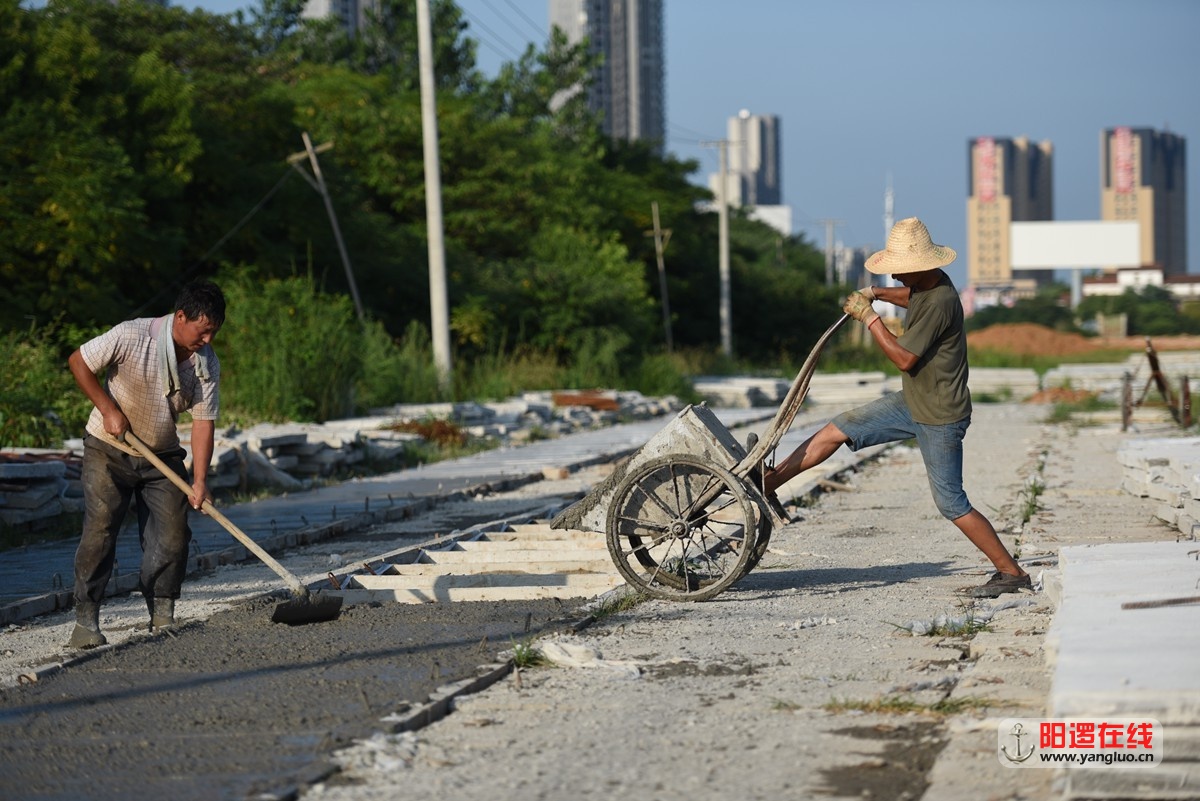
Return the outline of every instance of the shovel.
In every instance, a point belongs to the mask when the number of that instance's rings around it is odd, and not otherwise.
[[[343,600],[340,596],[312,595],[298,578],[285,568],[257,543],[242,531],[209,501],[204,499],[201,509],[218,522],[236,539],[286,582],[294,597],[290,600],[277,605],[272,616],[272,622],[296,625],[333,620],[338,616]],[[124,438],[131,444],[166,477],[188,496],[192,495],[192,488],[147,447],[132,431],[127,431]]]

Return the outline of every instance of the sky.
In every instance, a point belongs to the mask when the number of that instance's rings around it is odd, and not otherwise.
[[[965,285],[968,142],[977,136],[1018,137],[1053,143],[1055,220],[1099,220],[1100,208],[1100,134],[1105,127],[1126,126],[1168,130],[1200,147],[1200,105],[1198,101],[1200,5],[1196,0],[727,0],[664,0],[667,151],[701,165],[690,178],[702,186],[719,169],[717,149],[708,143],[725,137],[727,119],[743,109],[780,118],[783,202],[793,209],[793,230],[823,249],[829,220],[836,220],[833,239],[844,246],[881,248],[885,245],[884,196],[890,180],[894,196],[894,219],[920,216],[937,242],[958,249],[960,256],[948,271],[958,287]],[[479,66],[487,75],[518,56],[530,42],[543,47],[548,31],[548,0],[458,0],[478,49]],[[1200,274],[1200,178],[1195,155],[1188,165],[1188,272]],[[220,14],[251,5],[245,0],[205,0],[194,5]]]

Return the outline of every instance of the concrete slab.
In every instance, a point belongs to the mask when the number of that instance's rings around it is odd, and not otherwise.
[[[1200,545],[1192,541],[1176,542],[1120,543],[1092,546],[1067,546],[1060,550],[1062,601],[1046,639],[1047,660],[1055,672],[1048,706],[1050,716],[1142,715],[1155,718],[1165,725],[1194,723],[1200,715],[1200,604],[1123,610],[1122,603],[1159,601],[1196,596],[1200,570],[1196,557]]]

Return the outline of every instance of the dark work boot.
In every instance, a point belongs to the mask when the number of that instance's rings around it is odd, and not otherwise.
[[[151,616],[150,626],[151,630],[167,628],[175,625],[174,610],[175,601],[171,598],[157,597],[152,598],[148,597],[147,600]]]
[[[100,632],[99,619],[100,604],[93,601],[76,602],[76,622],[69,641],[69,647],[82,649],[93,648],[107,643],[106,637]]]

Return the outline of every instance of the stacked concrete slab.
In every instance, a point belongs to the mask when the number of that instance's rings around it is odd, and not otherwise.
[[[1095,392],[1104,398],[1116,401],[1120,399],[1126,375],[1131,377],[1135,401],[1148,391],[1147,399],[1161,400],[1156,386],[1152,383],[1152,372],[1146,352],[1133,353],[1122,362],[1114,363],[1067,363],[1048,370],[1043,377],[1043,387],[1048,388],[1064,387]],[[1193,387],[1200,379],[1200,353],[1190,352],[1167,352],[1157,354],[1160,369],[1173,393],[1179,392],[1182,379],[1186,376]]]
[[[992,368],[970,367],[968,383],[969,389],[977,402],[988,399],[1024,401],[1035,395],[1041,388],[1041,381],[1035,370],[1026,368]]]
[[[64,514],[82,511],[82,491],[80,481],[80,458],[68,451],[50,451],[32,449],[0,454],[0,522],[4,527],[19,530],[38,530],[45,521],[56,518]]]
[[[778,407],[782,404],[794,381],[781,378],[742,376],[705,376],[693,380],[693,387],[709,406],[727,408],[749,408]],[[854,405],[872,400],[899,388],[899,377],[890,377],[881,372],[850,372],[846,373],[817,373],[812,376],[806,403]]]
[[[519,443],[537,436],[550,437],[603,427],[613,423],[658,417],[678,411],[684,405],[674,396],[651,398],[637,392],[599,391],[584,393],[531,392],[505,401],[481,403],[400,404],[369,416],[310,424],[305,423],[259,424],[245,429],[231,428],[217,430],[207,481],[212,489],[267,487],[295,492],[364,461],[388,462],[400,457],[407,446],[423,437],[399,428],[406,422],[450,421],[471,437],[496,439],[506,443]],[[81,439],[68,440],[56,459],[49,459],[46,452],[26,451],[0,454],[0,524],[35,530],[57,521],[64,512],[82,511],[82,493],[78,478],[83,445]],[[187,453],[185,464],[191,470],[190,428],[180,428],[180,440]]]
[[[693,388],[710,406],[724,408],[760,408],[780,405],[785,397],[791,383],[785,379],[774,377],[731,376],[703,376],[693,379],[692,384]]]
[[[1189,537],[1200,535],[1200,437],[1180,437],[1175,438],[1147,438],[1126,440],[1118,450],[1117,457],[1123,472],[1122,489],[1136,496],[1152,498],[1161,502],[1156,511],[1156,516]]]
[[[806,403],[846,406],[853,406],[869,402],[901,388],[901,380],[898,374],[879,371],[856,371],[841,373],[815,373],[811,379]],[[793,382],[779,378],[736,376],[725,377],[707,376],[693,380],[693,387],[709,405],[731,408],[755,408],[781,405]],[[1035,370],[1024,368],[971,368],[969,383],[972,393],[982,398],[988,396],[998,399],[1026,400],[1040,390],[1041,382]]]
[[[819,373],[812,375],[807,402],[819,405],[855,406],[870,402],[882,396],[900,389],[900,380],[898,375],[888,375],[881,371],[838,373]]]

